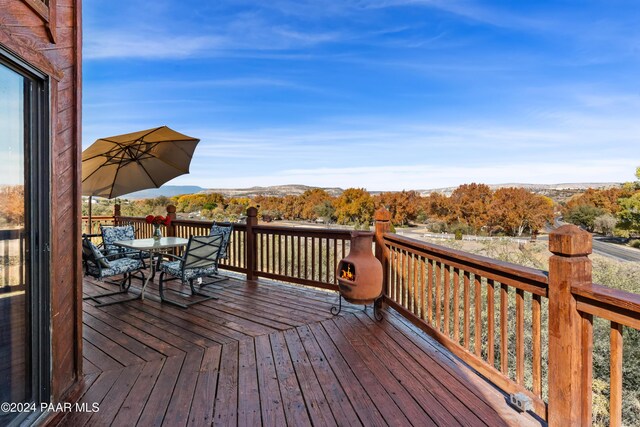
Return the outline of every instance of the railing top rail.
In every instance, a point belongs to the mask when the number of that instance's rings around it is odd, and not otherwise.
[[[449,248],[391,233],[385,233],[384,236],[385,241],[392,244],[399,244],[414,250],[419,251],[436,256],[446,261],[451,261],[451,264],[474,269],[483,272],[498,272],[500,275],[524,279],[545,291],[544,296],[548,288],[548,273],[544,271],[518,265],[502,261]]]
[[[283,226],[263,225],[262,225],[252,227],[257,232],[277,234],[285,234],[306,235],[313,236],[317,235],[323,237],[327,236],[332,237],[337,237],[349,239],[351,238],[351,234],[353,230],[347,229],[318,228],[312,227],[291,227]]]
[[[640,330],[640,295],[633,293],[593,283],[594,284],[580,284],[572,286],[571,290],[578,300],[578,309],[604,319],[617,322]]]
[[[221,222],[210,220],[204,220],[182,219],[176,219],[171,222],[175,225],[198,226],[203,226],[210,227],[214,222],[218,225],[224,226],[228,226],[232,225],[236,229],[245,229],[247,224],[237,223],[225,222]]]
[[[106,215],[100,216],[98,216],[92,215],[91,219],[94,220],[115,219],[116,218],[112,215],[110,215],[104,216]],[[82,216],[83,221],[84,220],[88,220],[90,218],[87,216]]]
[[[24,228],[20,228],[18,229],[8,229],[0,230],[0,240],[13,240],[21,238],[24,233],[25,229]]]

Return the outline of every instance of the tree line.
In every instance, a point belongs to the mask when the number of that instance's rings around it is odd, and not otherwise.
[[[579,225],[590,231],[631,235],[640,233],[640,168],[638,168],[638,181],[625,184],[621,187],[601,190],[589,189],[562,204],[558,204],[548,197],[535,194],[523,188],[501,188],[494,191],[488,185],[475,183],[460,185],[449,196],[435,192],[425,196],[415,191],[385,192],[373,195],[361,188],[349,188],[336,197],[321,189],[310,189],[300,195],[241,197],[227,197],[217,193],[200,193],[140,200],[117,200],[124,216],[140,216],[164,214],[167,204],[174,204],[180,216],[221,221],[235,221],[244,216],[249,205],[259,207],[260,218],[264,221],[280,220],[305,221],[351,225],[357,228],[367,228],[373,223],[374,213],[380,206],[390,210],[392,223],[396,228],[423,223],[430,231],[468,234],[521,236],[535,234],[554,219],[554,214],[563,216],[565,221]],[[114,201],[102,200],[93,207],[93,215],[112,215]],[[86,202],[83,207],[83,215],[87,214]]]
[[[637,181],[626,183],[621,187],[600,190],[594,189],[588,189],[583,193],[575,196],[566,203],[562,211],[564,220],[580,226],[589,231],[593,231],[608,235],[612,234],[627,237],[640,234],[640,166],[636,171]]]
[[[459,186],[450,197],[437,193],[421,196],[417,191],[385,192],[373,195],[361,188],[349,188],[339,196],[333,196],[321,189],[310,189],[300,195],[243,197],[239,198],[229,198],[217,193],[201,193],[132,201],[120,200],[122,216],[145,216],[149,214],[162,214],[167,204],[174,204],[180,216],[204,218],[220,221],[235,220],[244,215],[248,206],[257,206],[262,220],[267,221],[276,220],[309,221],[350,225],[360,228],[367,228],[373,223],[374,213],[380,206],[390,210],[393,226],[402,227],[412,224],[426,224],[433,232],[456,232],[492,235],[519,235],[535,233],[553,218],[553,200],[519,188],[504,188],[493,191],[486,185],[473,183]],[[112,202],[102,201],[93,205],[93,215],[109,215],[112,211]]]

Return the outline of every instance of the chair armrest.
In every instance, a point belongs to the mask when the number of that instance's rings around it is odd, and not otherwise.
[[[179,256],[167,253],[163,253],[162,255],[163,259],[164,257],[168,257],[172,258],[176,260],[182,261],[185,259]]]

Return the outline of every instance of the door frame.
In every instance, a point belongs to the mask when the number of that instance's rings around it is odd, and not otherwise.
[[[29,311],[27,318],[29,336],[26,341],[30,346],[30,378],[31,402],[35,402],[39,410],[39,403],[51,401],[52,362],[51,357],[51,261],[50,256],[51,234],[51,141],[49,77],[0,45],[0,64],[21,75],[25,79],[24,107],[25,145],[24,149],[25,163],[25,200],[28,210],[25,214],[26,241],[25,250],[28,254],[29,265],[25,275],[27,301],[25,306]],[[24,413],[12,420],[10,425],[37,418],[41,413],[38,409],[35,413]]]

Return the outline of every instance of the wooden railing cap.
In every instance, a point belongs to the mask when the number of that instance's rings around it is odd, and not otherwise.
[[[556,255],[571,256],[584,256],[592,253],[592,238],[591,234],[574,225],[568,224],[560,227],[552,232],[549,236],[549,250]]]
[[[247,216],[250,217],[256,217],[258,213],[258,211],[256,207],[249,207],[247,210]]]
[[[391,217],[391,214],[386,208],[382,207],[375,212],[375,216],[374,217],[375,221],[390,221]]]

